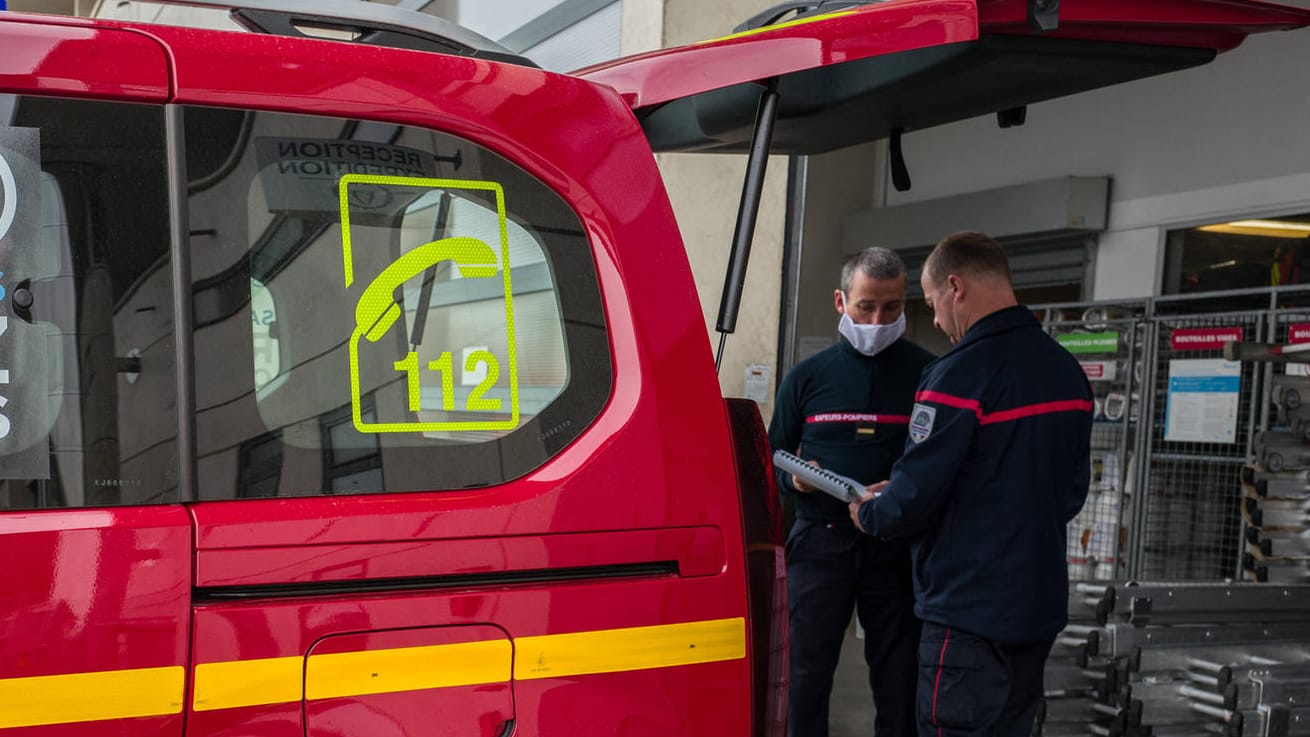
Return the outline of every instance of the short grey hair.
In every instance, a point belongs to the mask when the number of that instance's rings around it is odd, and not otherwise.
[[[901,257],[894,251],[880,247],[869,247],[847,258],[842,268],[840,285],[843,294],[849,294],[853,283],[854,275],[857,269],[870,278],[881,281],[894,279],[906,275],[906,267]]]

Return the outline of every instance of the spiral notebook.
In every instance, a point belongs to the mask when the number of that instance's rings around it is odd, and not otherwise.
[[[808,484],[836,498],[844,503],[859,501],[862,497],[865,490],[865,486],[850,478],[824,469],[815,467],[798,457],[785,451],[776,450],[773,455],[774,466],[804,480]]]

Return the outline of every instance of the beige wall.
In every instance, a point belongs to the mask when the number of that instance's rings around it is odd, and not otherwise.
[[[745,155],[662,154],[657,157],[689,256],[713,348],[717,350],[718,332],[714,332],[746,165]],[[776,375],[781,278],[781,261],[785,219],[787,158],[771,156],[736,330],[728,339],[720,373],[720,385],[725,396],[744,396],[746,366],[764,364],[770,369],[769,401],[760,405],[766,421],[771,412]],[[720,0],[711,4],[698,0],[627,0],[624,4],[622,51],[626,55],[694,42],[729,33],[736,24],[773,3],[769,0]]]

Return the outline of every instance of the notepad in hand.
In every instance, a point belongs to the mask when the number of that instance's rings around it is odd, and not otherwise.
[[[779,469],[790,473],[795,477],[845,503],[856,502],[862,498],[865,490],[864,486],[851,478],[814,466],[794,455],[781,450],[776,450],[773,455],[773,465]]]

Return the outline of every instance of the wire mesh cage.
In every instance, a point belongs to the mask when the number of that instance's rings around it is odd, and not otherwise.
[[[1172,315],[1156,317],[1149,405],[1150,431],[1142,499],[1144,509],[1140,519],[1137,575],[1148,580],[1220,580],[1236,576],[1242,533],[1240,509],[1242,465],[1247,461],[1251,440],[1260,418],[1257,411],[1260,373],[1255,365],[1225,361],[1222,356],[1223,343],[1229,340],[1258,341],[1264,334],[1265,314],[1252,311],[1206,315]]]
[[[1241,558],[1244,577],[1261,582],[1302,582],[1310,580],[1310,469],[1310,353],[1305,363],[1270,364],[1265,366],[1265,388],[1261,410],[1261,430],[1252,446],[1253,462],[1244,480],[1241,513],[1244,529],[1245,549]],[[1310,311],[1305,299],[1289,299],[1274,313],[1270,327],[1270,341],[1282,345],[1310,345]]]
[[[1069,625],[1061,634],[1046,667],[1046,687],[1034,735],[1309,735],[1310,711],[1300,709],[1310,691],[1310,589],[1310,378],[1310,361],[1286,363],[1288,345],[1310,344],[1310,288],[1279,287],[1231,294],[1148,299],[1143,312],[1123,319],[1131,325],[1130,363],[1141,363],[1128,392],[1127,421],[1115,427],[1104,418],[1107,384],[1092,381],[1099,406],[1092,437],[1093,466],[1101,454],[1100,481],[1094,481],[1080,520],[1088,529],[1114,517],[1104,492],[1106,447],[1128,448],[1118,512],[1122,534],[1113,569],[1119,581],[1079,580],[1070,584]],[[1097,328],[1071,306],[1041,312],[1052,335],[1090,344]],[[1070,528],[1069,568],[1095,580],[1104,564],[1088,565],[1088,545],[1078,548]],[[1274,343],[1227,352],[1245,357],[1240,363],[1224,360],[1226,341]],[[1078,355],[1090,377],[1100,369],[1088,363],[1119,357],[1106,344],[1102,355]]]
[[[1080,360],[1094,389],[1095,403],[1091,464],[1094,472],[1086,505],[1068,529],[1068,564],[1072,580],[1130,579],[1184,581],[1222,581],[1237,578],[1274,582],[1310,581],[1310,348],[1305,364],[1224,360],[1224,344],[1230,340],[1310,345],[1310,288],[1280,287],[1214,295],[1154,298],[1139,302],[1048,305],[1034,308],[1049,332]]]
[[[1050,308],[1042,313],[1049,333],[1079,359],[1094,391],[1094,418],[1091,445],[1092,476],[1086,504],[1067,529],[1067,556],[1071,580],[1106,580],[1125,577],[1127,569],[1128,522],[1132,519],[1131,508],[1138,420],[1144,369],[1145,330],[1141,305],[1116,305],[1066,309]]]

